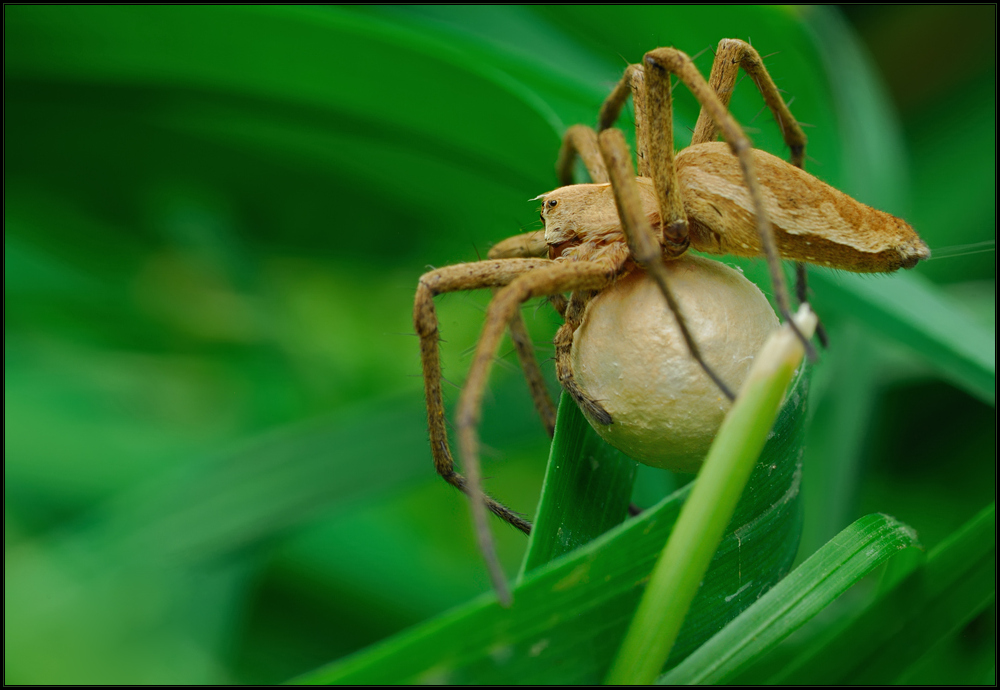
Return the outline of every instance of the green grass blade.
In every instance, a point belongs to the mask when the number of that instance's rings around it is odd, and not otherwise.
[[[538,510],[519,578],[541,565],[588,542],[622,522],[626,517],[638,464],[606,443],[596,434],[573,401],[563,392],[560,402],[556,428]]]
[[[817,644],[772,680],[777,683],[794,685],[825,684],[853,684],[872,685],[899,682],[910,666],[937,643],[952,634],[995,600],[996,531],[994,502],[959,530],[929,553],[925,562],[848,624]]]
[[[825,310],[847,312],[880,332],[914,349],[957,385],[988,404],[995,405],[995,334],[975,321],[960,305],[918,275],[904,273],[875,279],[865,276],[835,274],[828,272],[814,271],[816,290],[815,305],[822,314]]]
[[[655,562],[691,489],[687,486],[644,513],[570,553],[528,572],[515,587],[513,607],[503,610],[490,593],[451,612],[347,658],[297,679],[305,683],[597,683],[604,677]],[[751,477],[748,488],[719,547],[674,648],[673,660],[683,658],[726,624],[784,575],[794,558],[801,529],[798,493],[807,375],[801,372],[782,408],[772,434]]]
[[[658,679],[661,684],[715,684],[731,682],[740,671],[808,621],[878,565],[902,549],[916,544],[916,536],[910,528],[884,515],[871,515],[856,521],[824,546],[722,631],[676,667]]]
[[[473,260],[500,238],[536,227],[537,204],[526,200],[556,185],[553,162],[565,124],[590,123],[624,66],[658,44],[685,49],[706,75],[720,37],[752,38],[809,134],[807,170],[862,200],[908,219],[932,248],[979,242],[995,235],[995,67],[975,73],[974,53],[943,47],[933,60],[948,89],[922,68],[919,89],[903,85],[945,118],[908,106],[903,130],[835,10],[748,6],[417,7],[83,6],[5,6],[5,397],[5,521],[12,574],[8,680],[35,683],[274,683],[348,654],[477,596],[486,589],[462,497],[435,477],[429,459],[411,314],[413,286],[425,266]],[[944,486],[905,449],[938,434],[953,441],[949,474],[981,487],[993,486],[992,440],[930,410],[905,436],[882,428],[925,366],[878,355],[859,368],[841,333],[856,313],[865,320],[855,351],[883,337],[914,343],[920,357],[986,400],[994,368],[979,336],[920,314],[926,283],[910,302],[882,304],[896,289],[870,277],[851,295],[817,277],[814,292],[833,344],[815,371],[835,381],[843,415],[812,410],[853,463],[836,465],[840,489],[815,476],[809,455],[802,485],[827,493],[816,548],[864,511],[886,511],[918,527],[931,545],[991,499]],[[600,549],[568,554],[591,606],[546,607],[554,634],[538,626],[515,670],[531,681],[594,682],[601,680],[675,514],[663,504],[653,527],[643,517],[613,530],[626,546],[608,562]],[[787,569],[797,527],[796,459],[803,443],[785,438],[776,476],[750,479],[761,499],[743,503],[702,588],[667,667],[719,630]],[[547,445],[516,372],[497,369],[484,419],[483,442],[497,450],[488,489],[527,515],[536,506]],[[457,385],[481,324],[479,294],[441,299],[444,370]],[[995,307],[992,254],[930,262],[899,278],[930,277],[941,282],[977,280],[988,332]],[[572,543],[550,542],[523,584],[559,563],[541,563],[615,522],[611,510],[583,491],[556,518],[579,529]],[[492,611],[453,678],[518,680],[474,659],[504,660],[509,620]],[[747,79],[734,92],[731,110],[759,148],[783,155],[781,132]],[[685,89],[676,89],[677,148],[684,146],[700,107]],[[521,534],[496,527],[505,568],[514,573],[526,547]],[[886,27],[880,46],[919,44],[909,20]],[[427,663],[447,670],[453,638],[424,649]],[[898,459],[894,474],[854,479],[852,470]],[[549,342],[557,324],[540,311],[532,329],[537,343]],[[982,36],[964,31],[932,19],[928,35]],[[907,134],[915,185],[908,182],[898,142]],[[652,506],[669,492],[658,489],[636,502]],[[650,529],[650,547],[627,528]],[[385,677],[408,678],[393,661]],[[900,74],[914,75],[912,60],[901,60]]]
[[[789,326],[771,336],[757,357],[733,406],[726,416],[667,544],[657,563],[646,591],[606,680],[607,684],[646,684],[651,683],[668,658],[713,554],[732,515],[769,434],[789,383],[802,360],[803,349]],[[799,326],[810,336],[816,319],[806,310],[804,317],[812,322],[809,327]]]

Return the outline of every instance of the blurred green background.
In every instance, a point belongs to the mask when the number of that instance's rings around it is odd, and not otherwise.
[[[483,8],[51,7],[5,6],[5,681],[15,683],[279,682],[368,645],[489,589],[472,541],[465,501],[434,474],[426,442],[419,360],[410,316],[416,279],[429,266],[477,259],[498,239],[538,227],[535,196],[556,186],[553,164],[563,128],[595,119],[597,106],[627,63],[656,45],[674,45],[694,55],[725,37],[750,38],[759,49],[810,136],[808,170],[866,202],[904,216],[935,252],[913,279],[995,338],[995,7],[819,8]],[[854,312],[817,269],[816,300],[833,343],[815,369],[804,487],[807,503],[802,553],[809,554],[859,515],[880,510],[909,523],[931,547],[995,498],[995,395]],[[534,513],[548,445],[509,352],[492,381],[482,429],[490,488],[518,511]],[[993,682],[995,605],[913,669],[912,681]],[[439,299],[446,377],[460,386],[488,296],[462,294]],[[759,147],[781,154],[780,135],[751,86],[743,84],[732,107]],[[544,360],[557,321],[548,308],[525,310]],[[525,546],[522,536],[499,526],[501,554],[512,573]],[[678,120],[690,127],[697,108],[678,93]],[[712,59],[707,49],[696,61],[706,74]]]

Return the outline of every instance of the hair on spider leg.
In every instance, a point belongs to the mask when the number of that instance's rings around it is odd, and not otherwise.
[[[443,376],[442,375],[441,380],[450,386],[455,389],[461,391],[462,386],[459,385],[453,382],[449,379]]]
[[[767,110],[767,106],[766,104],[761,107],[749,122],[752,123],[756,121],[765,110]],[[779,121],[779,126],[783,132],[785,130],[781,125],[780,119]],[[748,131],[746,127],[744,125],[744,131]]]
[[[714,56],[715,52],[713,46],[707,46],[700,51],[692,56],[691,57],[692,61],[696,61],[707,51],[711,50]]]
[[[554,344],[549,340],[537,343],[533,343],[533,347],[536,351],[541,352],[554,352],[555,350]]]
[[[508,357],[512,354],[516,354],[515,349],[510,349],[505,354],[494,356],[494,364],[501,369],[509,373],[520,371],[516,365],[509,361]]]
[[[557,362],[556,357],[554,352],[553,351],[553,355],[541,361],[543,362],[540,363],[546,364],[552,362]]]
[[[474,353],[476,349],[476,345],[474,344],[466,348],[461,351],[459,356],[461,360],[466,360],[470,358]]]
[[[505,459],[506,455],[504,451],[491,445],[480,442],[480,452],[483,457],[489,458],[495,460]],[[494,478],[489,476],[484,476],[482,479],[487,480]]]
[[[458,302],[464,308],[474,309],[482,314],[486,313],[488,306],[483,305],[481,296],[475,293],[466,291],[468,292],[460,292],[444,293],[437,297],[443,302],[448,301],[448,297],[452,297],[451,302]]]
[[[499,353],[493,356],[493,363],[508,371],[515,371],[518,369],[507,360],[511,354],[516,354],[516,350],[512,348],[501,354]],[[467,361],[475,352],[476,346],[475,344],[461,351],[460,358]]]

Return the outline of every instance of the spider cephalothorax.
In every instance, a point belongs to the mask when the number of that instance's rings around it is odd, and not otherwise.
[[[791,321],[790,301],[780,265],[781,257],[859,272],[892,271],[930,257],[926,246],[904,221],[864,205],[802,171],[806,139],[754,49],[742,40],[720,41],[708,83],[684,52],[662,47],[646,54],[641,65],[631,65],[599,111],[598,131],[579,124],[566,131],[556,168],[562,187],[541,196],[544,230],[512,237],[493,246],[489,260],[437,269],[420,277],[413,317],[420,338],[431,448],[437,470],[449,483],[469,494],[479,543],[502,601],[510,599],[485,518],[487,509],[527,534],[531,524],[481,491],[478,456],[478,426],[482,399],[492,362],[505,330],[509,329],[539,414],[551,435],[556,416],[519,311],[525,300],[548,296],[566,321],[555,337],[556,367],[560,383],[595,425],[614,424],[613,416],[577,384],[572,362],[573,341],[592,298],[634,271],[645,271],[674,314],[688,352],[713,383],[714,396],[734,397],[726,381],[705,361],[672,292],[666,263],[683,255],[690,246],[705,252],[765,257],[770,271],[774,300],[783,319]],[[455,419],[465,477],[456,472],[445,427],[434,296],[445,292],[488,288],[496,291],[458,405]],[[726,108],[740,68],[751,76],[780,127],[790,151],[789,163],[755,149]],[[675,155],[672,145],[671,75],[693,92],[702,107],[690,147]],[[637,175],[622,132],[612,127],[630,94],[635,102]],[[577,156],[588,170],[592,184],[571,184]],[[798,269],[800,301],[805,299],[804,268]]]

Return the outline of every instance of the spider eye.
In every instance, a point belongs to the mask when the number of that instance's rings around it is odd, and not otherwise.
[[[540,219],[544,224],[545,220],[544,215],[540,214]]]
[[[548,201],[546,205],[549,209],[553,208],[557,205],[558,201],[554,199]]]

